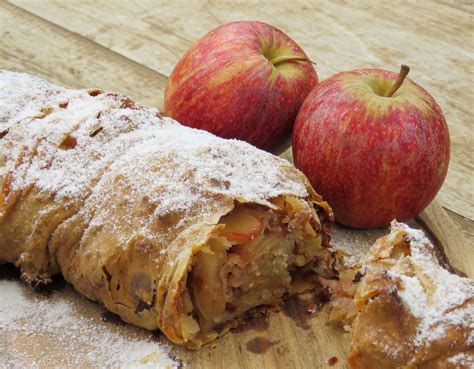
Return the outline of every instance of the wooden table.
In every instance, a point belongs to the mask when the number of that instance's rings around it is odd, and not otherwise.
[[[94,0],[68,1],[0,0],[0,68],[25,72],[41,76],[54,83],[77,88],[92,86],[124,92],[141,103],[162,108],[163,92],[170,72],[182,54],[202,35],[219,25],[232,20],[257,19],[277,26],[298,42],[317,65],[320,81],[337,72],[364,67],[377,67],[398,71],[400,63],[410,64],[411,77],[431,92],[443,109],[449,125],[452,143],[450,168],[445,184],[430,208],[421,215],[421,221],[428,223],[431,229],[439,229],[438,237],[450,239],[461,230],[474,254],[474,119],[472,115],[474,102],[474,1],[446,1],[442,2],[420,1],[353,1],[283,2],[271,4],[191,1],[176,2],[160,1],[116,1]],[[438,214],[450,222],[440,227]]]

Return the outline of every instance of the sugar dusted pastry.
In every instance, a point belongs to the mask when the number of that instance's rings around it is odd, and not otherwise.
[[[451,273],[439,265],[433,246],[420,230],[411,229],[406,225],[393,222],[391,234],[378,240],[355,270],[347,270],[341,273],[341,283],[334,289],[332,317],[352,326],[351,348],[348,359],[350,368],[365,369],[469,369],[474,368],[474,281]]]
[[[48,283],[54,274],[61,273],[80,293],[103,304],[126,321],[148,329],[160,329],[174,342],[192,348],[197,348],[223,334],[249,311],[264,304],[278,304],[284,294],[314,286],[320,276],[329,278],[334,275],[332,253],[328,245],[332,216],[331,209],[311,187],[305,176],[286,161],[239,141],[221,139],[205,132],[184,127],[153,109],[139,106],[124,95],[96,90],[69,90],[49,84],[32,76],[3,71],[0,75],[0,262],[14,263],[21,268],[23,280],[29,283]]]

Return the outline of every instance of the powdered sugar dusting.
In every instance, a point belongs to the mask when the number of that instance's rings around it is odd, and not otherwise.
[[[90,305],[86,315],[81,312],[79,306],[73,301],[75,294],[70,287],[48,298],[37,294],[15,281],[0,281],[2,296],[0,300],[0,337],[0,367],[15,368],[59,367],[66,368],[84,367],[119,368],[176,368],[180,365],[167,354],[167,348],[161,343],[153,342],[152,337],[149,333],[132,334],[127,326],[116,327],[101,321],[96,313],[91,315],[91,311],[103,310],[84,300],[84,304]]]
[[[166,190],[158,194],[160,205],[155,212],[187,209],[212,193],[271,206],[267,199],[282,194],[307,196],[306,184],[297,170],[284,160],[262,151],[242,141],[221,139],[206,132],[185,127],[169,118],[163,118],[157,110],[138,106],[122,95],[114,93],[101,93],[82,90],[68,90],[48,84],[32,76],[4,71],[0,73],[0,108],[6,111],[0,120],[0,132],[5,132],[5,136],[0,141],[0,155],[4,156],[4,165],[0,167],[0,176],[10,175],[11,193],[33,185],[38,189],[54,196],[56,200],[65,203],[80,202],[89,197],[94,187],[104,174],[121,174],[134,178],[140,178],[136,185],[142,192],[145,184]],[[158,157],[162,163],[167,156],[175,163],[181,163],[165,174],[155,175],[142,169]]]
[[[389,231],[388,227],[368,230],[358,229],[352,229],[341,225],[335,222],[333,233],[331,237],[333,247],[345,256],[342,260],[345,266],[352,267],[360,262],[365,254],[368,252],[370,246],[379,238],[385,235]]]
[[[32,76],[8,72],[1,72],[0,76],[2,94],[0,96],[2,115],[0,130],[7,133],[0,143],[1,154],[6,156],[6,163],[0,170],[2,176],[11,171],[12,191],[24,188],[32,184],[44,191],[52,192],[60,199],[86,198],[94,182],[114,159],[137,141],[130,141],[127,135],[139,126],[158,125],[162,123],[155,109],[130,110],[130,101],[124,96],[108,93],[93,95],[83,90],[67,90],[48,84]]]
[[[474,354],[470,353],[464,353],[462,352],[448,359],[448,362],[452,364],[461,366],[462,365],[466,367],[470,364],[469,368],[473,368],[474,366]]]
[[[401,287],[398,292],[401,299],[409,308],[411,312],[420,321],[414,343],[419,346],[443,337],[449,327],[467,327],[466,331],[468,335],[465,340],[474,344],[474,281],[451,273],[439,265],[435,255],[433,246],[421,230],[416,230],[399,223],[393,223],[392,228],[406,231],[406,237],[410,243],[411,255],[406,257],[411,265],[411,272],[407,272],[406,267],[401,262],[388,272],[393,277],[401,280]]]

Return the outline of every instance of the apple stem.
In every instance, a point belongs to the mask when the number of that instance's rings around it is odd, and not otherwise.
[[[317,64],[308,58],[304,56],[288,55],[283,55],[272,59],[273,60],[270,60],[273,65],[275,66],[281,63],[288,61],[307,61],[313,64]]]
[[[399,88],[403,83],[410,70],[409,66],[405,65],[401,65],[400,71],[397,79],[392,86],[386,95],[386,97],[392,97],[393,95]]]

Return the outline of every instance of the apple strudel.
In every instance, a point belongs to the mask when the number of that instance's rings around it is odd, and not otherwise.
[[[335,274],[329,238],[333,216],[330,208],[312,188],[305,176],[289,163],[241,141],[220,139],[206,132],[188,128],[162,115],[155,109],[140,106],[124,95],[98,90],[67,90],[29,75],[3,71],[0,75],[0,261],[14,263],[21,268],[23,280],[29,284],[48,283],[53,275],[60,273],[82,294],[100,303],[126,321],[148,329],[160,329],[175,343],[194,349],[224,334],[246,314],[259,306],[278,304],[284,294],[315,286],[319,277],[330,278]]]

